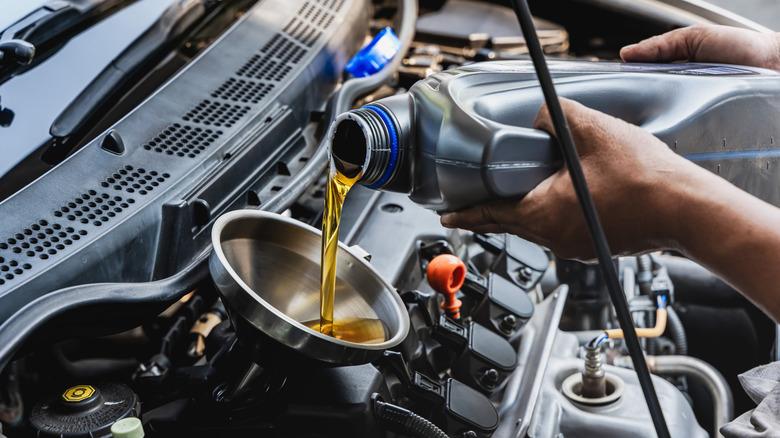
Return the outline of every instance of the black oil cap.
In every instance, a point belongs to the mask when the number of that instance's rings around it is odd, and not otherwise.
[[[36,404],[33,408],[30,415],[30,425],[36,432],[36,437],[55,437],[60,438],[80,437],[88,438],[111,437],[110,429],[113,423],[128,416],[138,416],[138,398],[130,388],[120,383],[104,383],[99,385],[84,384],[71,387],[59,394]]]

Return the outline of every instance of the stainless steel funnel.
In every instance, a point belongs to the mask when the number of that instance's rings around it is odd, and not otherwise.
[[[215,222],[212,232],[213,252],[210,261],[210,271],[241,343],[251,351],[256,361],[262,364],[308,365],[311,360],[334,365],[366,363],[378,357],[383,351],[400,343],[406,337],[410,324],[404,304],[392,286],[378,274],[366,260],[352,254],[347,247],[339,242],[334,318],[379,318],[387,327],[387,341],[374,344],[353,343],[322,334],[305,326],[301,322],[318,320],[321,238],[320,231],[294,220],[275,214],[251,210],[242,210],[225,214]]]

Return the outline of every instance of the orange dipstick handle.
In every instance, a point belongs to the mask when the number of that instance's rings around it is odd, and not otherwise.
[[[430,286],[438,293],[444,295],[444,302],[441,306],[445,311],[448,316],[454,319],[460,319],[460,308],[463,302],[455,297],[456,292],[460,290],[465,280],[466,269],[465,265],[458,257],[448,254],[442,254],[432,259],[428,265],[427,270],[427,280]]]

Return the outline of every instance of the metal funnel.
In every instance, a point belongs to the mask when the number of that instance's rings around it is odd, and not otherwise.
[[[250,350],[256,362],[266,365],[270,363],[283,366],[310,365],[312,361],[336,365],[366,363],[378,357],[383,351],[400,343],[406,337],[410,324],[404,304],[392,286],[378,274],[366,260],[351,253],[347,247],[339,242],[334,318],[378,318],[385,324],[387,334],[385,342],[370,344],[350,342],[322,334],[301,323],[318,320],[321,240],[320,231],[297,221],[275,214],[252,210],[242,210],[225,214],[215,222],[212,232],[213,252],[210,261],[210,270],[241,343]]]

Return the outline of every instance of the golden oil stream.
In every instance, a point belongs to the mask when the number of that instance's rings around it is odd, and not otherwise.
[[[345,197],[357,178],[349,178],[336,170],[332,164],[328,174],[323,217],[322,236],[322,251],[320,297],[320,319],[319,328],[321,333],[333,336],[333,323],[335,290],[336,272],[336,261],[338,249],[338,234],[342,208]]]
[[[333,337],[347,341],[359,343],[377,343],[384,342],[387,338],[387,328],[381,320],[377,319],[351,317],[334,320],[335,287],[336,279],[336,268],[338,248],[338,233],[343,203],[347,193],[359,177],[349,178],[337,170],[332,162],[328,172],[324,211],[323,215],[321,279],[320,292],[320,321],[302,322],[308,327]]]

